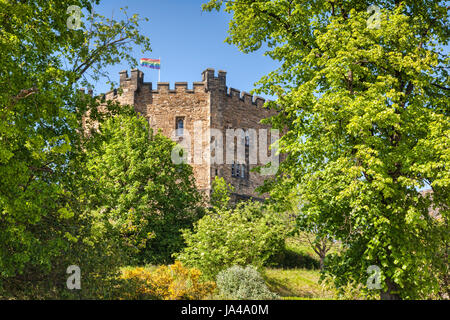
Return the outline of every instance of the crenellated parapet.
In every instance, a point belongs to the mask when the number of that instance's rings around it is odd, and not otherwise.
[[[204,91],[206,87],[204,82],[195,82],[189,87],[187,82],[176,82],[174,87],[171,88],[170,83],[166,82],[160,82],[156,83],[156,87],[153,87],[153,82],[144,82],[144,73],[137,69],[132,69],[130,78],[128,75],[128,71],[124,70],[120,72],[120,87],[123,89],[124,93],[145,91],[150,92],[156,94],[163,94],[186,93],[194,93],[198,92],[202,90]]]
[[[265,105],[265,99],[257,96],[254,96],[246,92],[242,92],[234,88],[228,88],[226,84],[226,78],[227,72],[219,70],[216,77],[214,69],[206,69],[202,74],[205,85],[207,90],[214,90],[223,91],[223,94],[229,98],[242,101],[246,104],[261,107]]]
[[[232,99],[237,100],[239,100],[245,104],[250,105],[258,106],[259,107],[263,107],[265,103],[266,100],[263,98],[258,96],[254,96],[247,92],[242,92],[234,88],[229,88],[227,92],[227,96]]]
[[[202,81],[190,83],[184,82],[176,82],[172,85],[168,82],[163,82],[153,83],[144,81],[144,73],[138,69],[133,69],[130,74],[125,70],[119,72],[120,78],[120,87],[104,94],[103,97],[107,100],[114,100],[125,105],[134,105],[137,112],[148,116],[152,105],[160,105],[161,108],[168,103],[175,104],[179,101],[178,105],[190,108],[188,103],[184,101],[199,101],[205,99],[205,95],[209,96],[211,101],[210,103],[216,107],[220,105],[220,112],[224,112],[232,105],[239,106],[240,110],[247,110],[253,112],[259,112],[258,109],[263,107],[266,101],[262,97],[250,95],[250,93],[227,87],[227,72],[220,70],[216,73],[214,69],[209,68],[202,72]],[[204,107],[206,108],[208,103],[205,100]]]
[[[168,94],[187,93],[194,94],[200,92],[205,92],[205,84],[202,82],[193,82],[189,89],[188,82],[176,82],[173,87],[169,82],[158,82],[156,88],[151,91],[154,94]],[[148,86],[152,89],[152,84],[144,83],[144,87]]]
[[[145,93],[158,94],[162,95],[167,94],[171,95],[180,93],[185,94],[195,94],[201,92],[215,91],[227,98],[241,101],[245,104],[261,107],[264,106],[265,99],[233,88],[227,88],[226,79],[227,72],[219,70],[216,76],[215,69],[209,68],[202,72],[202,82],[194,82],[190,85],[186,82],[175,82],[174,86],[167,82],[158,82],[154,88],[152,82],[144,82],[144,74],[141,70],[135,69],[131,70],[131,76],[129,76],[128,71],[124,70],[120,72],[120,85],[124,95],[129,95],[133,93]],[[105,99],[116,99],[118,90],[114,90],[105,94]]]

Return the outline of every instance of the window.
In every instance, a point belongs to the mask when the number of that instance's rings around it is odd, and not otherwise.
[[[246,130],[245,133],[245,146],[249,146],[250,144],[250,138],[248,130]]]
[[[218,169],[215,169],[215,176],[218,176]]]
[[[176,120],[176,135],[179,136],[183,136],[184,134],[184,117],[177,117]]]
[[[232,173],[232,177],[245,179],[247,178],[246,175],[247,170],[245,164],[236,164],[235,161],[232,165],[231,169]]]
[[[212,147],[217,148],[217,139],[214,135],[212,138],[211,136],[211,146],[214,146]]]

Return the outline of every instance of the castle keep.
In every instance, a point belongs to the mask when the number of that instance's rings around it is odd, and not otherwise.
[[[176,82],[174,88],[170,88],[170,83],[159,82],[155,88],[152,83],[144,83],[144,73],[137,69],[133,69],[130,76],[127,71],[120,71],[120,86],[123,90],[123,95],[118,95],[116,90],[106,93],[105,98],[109,100],[115,100],[123,104],[133,105],[136,112],[147,119],[150,125],[155,131],[161,130],[163,134],[181,144],[186,143],[185,147],[190,153],[190,158],[197,160],[189,162],[193,168],[197,186],[200,190],[210,193],[213,179],[217,176],[222,177],[235,188],[234,199],[261,198],[255,191],[256,187],[260,186],[267,177],[250,171],[256,166],[267,163],[261,163],[261,159],[252,162],[251,157],[260,154],[262,147],[268,157],[271,153],[269,147],[271,143],[270,127],[260,123],[261,119],[269,117],[275,113],[263,107],[266,100],[232,88],[228,89],[226,82],[226,72],[220,71],[215,75],[214,69],[207,69],[202,74],[202,81],[193,83],[192,87],[188,89],[188,82]],[[244,141],[239,140],[242,136],[232,137],[231,145],[227,135],[232,129],[242,129],[235,132],[244,133]],[[240,159],[226,150],[228,143],[228,150],[234,150],[236,154],[239,150],[246,156]],[[267,147],[260,142],[260,138],[267,138]],[[220,152],[223,147],[223,161],[220,161]],[[222,132],[223,136],[215,134],[211,132]],[[232,161],[227,161],[230,157],[234,157]]]

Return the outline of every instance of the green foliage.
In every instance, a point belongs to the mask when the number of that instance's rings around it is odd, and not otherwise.
[[[212,207],[223,208],[228,208],[230,204],[230,193],[234,192],[234,187],[231,185],[226,183],[226,182],[223,177],[218,177],[216,176],[213,182],[212,187],[212,195],[211,193],[210,203]]]
[[[287,248],[272,260],[275,267],[286,269],[303,268],[308,269],[319,269],[319,262],[318,260],[303,252],[297,252],[291,249]]]
[[[276,294],[272,293],[268,288],[263,278],[255,268],[250,265],[244,268],[239,266],[234,266],[226,270],[220,272],[217,276],[217,286],[222,296],[228,299],[241,300],[274,300],[279,298]]]
[[[81,30],[70,30],[67,25],[67,7],[76,5],[91,13],[93,8],[99,1],[78,0],[20,1],[0,0],[0,7],[0,145],[0,296],[9,298],[86,297],[102,296],[101,289],[108,285],[107,280],[114,275],[121,260],[113,234],[105,235],[112,227],[105,218],[87,210],[86,200],[91,191],[91,186],[85,184],[81,177],[85,171],[85,155],[90,145],[81,136],[82,116],[88,111],[100,121],[96,110],[100,99],[86,97],[77,90],[80,84],[88,85],[87,78],[105,74],[106,67],[119,61],[126,61],[135,65],[127,47],[134,43],[149,49],[149,40],[137,32],[140,19],[136,15],[125,21],[107,20],[96,13],[83,20],[91,22],[92,26],[83,25]],[[84,275],[85,289],[73,295],[65,286],[67,277],[66,268],[76,264],[81,268]],[[118,109],[108,103],[106,109],[112,108],[115,113]]]
[[[281,166],[278,176],[265,186],[276,195],[296,193],[302,206],[303,222],[342,243],[344,250],[327,259],[327,270],[340,288],[355,283],[365,287],[368,278],[367,269],[371,264],[381,267],[382,297],[411,299],[433,297],[440,289],[440,276],[448,271],[448,259],[434,253],[447,251],[450,188],[450,139],[448,53],[443,51],[448,42],[448,10],[445,1],[317,1],[313,3],[285,0],[242,0],[230,1],[212,0],[203,8],[210,10],[224,8],[233,16],[227,41],[245,52],[252,52],[267,44],[266,55],[279,62],[281,67],[261,79],[257,93],[276,95],[278,99],[266,105],[281,112],[267,121],[277,128],[290,130],[280,139],[280,151],[288,154],[288,158]],[[366,9],[375,3],[382,9],[379,27],[371,28],[367,21],[374,14]],[[431,206],[439,208],[444,227],[428,214]],[[420,195],[419,190],[425,187],[433,188],[433,197]]]
[[[90,197],[91,210],[107,217],[120,234],[122,244],[139,263],[166,263],[171,261],[171,255],[184,247],[180,229],[188,229],[202,216],[201,195],[196,189],[191,166],[184,164],[177,165],[172,162],[171,153],[175,143],[160,134],[152,135],[145,118],[139,118],[134,115],[121,115],[107,120],[99,128],[102,134],[102,141],[97,149],[89,154],[88,166],[89,172],[87,178],[97,189]]]
[[[303,268],[304,269],[319,269],[320,264],[317,255],[316,257],[314,251],[309,244],[302,243],[296,239],[292,238],[286,238],[286,244],[285,249],[277,255],[271,259],[275,267],[287,269]]]
[[[206,277],[213,279],[222,269],[236,265],[246,265],[251,264],[261,268],[273,255],[278,253],[284,248],[285,228],[282,218],[259,203],[249,202],[245,203],[239,203],[235,209],[225,209],[215,208],[215,212],[206,215],[194,225],[194,230],[184,230],[183,235],[187,247],[180,253],[175,257],[186,264],[200,269]]]

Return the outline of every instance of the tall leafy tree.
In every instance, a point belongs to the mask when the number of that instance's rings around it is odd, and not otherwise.
[[[191,229],[194,222],[201,218],[203,212],[201,194],[196,188],[191,165],[185,164],[173,164],[172,153],[175,143],[161,134],[153,135],[145,119],[132,114],[119,116],[109,119],[98,128],[102,134],[102,140],[97,149],[90,151],[88,163],[89,173],[85,180],[90,180],[92,185],[96,185],[96,192],[92,192],[89,207],[100,214],[107,217],[120,232],[121,242],[136,263],[168,263],[172,261],[172,254],[181,250],[184,246],[181,229]]]
[[[224,178],[220,178],[216,176],[213,182],[212,186],[212,190],[210,198],[210,204],[212,209],[217,208],[221,208],[225,209],[230,207],[230,201],[231,199],[230,194],[234,192],[234,187],[226,182]]]
[[[149,39],[139,33],[140,18],[135,15],[123,21],[108,19],[94,12],[93,8],[100,1],[80,0],[0,0],[0,286],[11,279],[12,287],[20,287],[28,283],[50,282],[48,276],[52,274],[64,275],[69,263],[75,265],[83,254],[70,254],[76,245],[100,244],[92,238],[83,242],[77,236],[90,234],[95,230],[94,223],[95,217],[85,217],[82,200],[88,191],[80,187],[79,177],[84,168],[82,163],[86,150],[81,138],[82,117],[92,104],[97,106],[99,101],[84,98],[77,90],[81,85],[86,86],[105,73],[106,67],[122,61],[135,65],[136,61],[130,54],[132,44],[141,45],[144,50],[150,50]],[[84,248],[84,253],[102,252]],[[84,15],[78,16],[76,7],[83,11]]]
[[[373,264],[380,267],[381,297],[385,299],[430,297],[439,292],[439,274],[448,274],[448,259],[446,253],[449,238],[448,219],[450,196],[450,124],[448,62],[448,9],[444,1],[435,0],[379,1],[344,0],[315,1],[283,0],[240,0],[230,1],[212,0],[203,7],[207,10],[225,8],[232,16],[227,41],[247,53],[266,47],[265,54],[280,63],[281,67],[261,79],[258,91],[278,96],[268,105],[281,112],[269,120],[274,126],[290,130],[280,140],[280,150],[290,155],[281,167],[280,174],[269,186],[280,189],[298,186],[304,212],[310,216],[311,223],[322,226],[330,236],[341,241],[346,249],[327,263],[327,270],[334,275],[338,287],[355,281],[365,285],[369,276],[366,269]],[[433,218],[429,213],[429,207],[440,208],[440,219]],[[422,196],[418,190],[425,187],[433,189],[433,196]],[[283,186],[284,176],[289,183]]]

